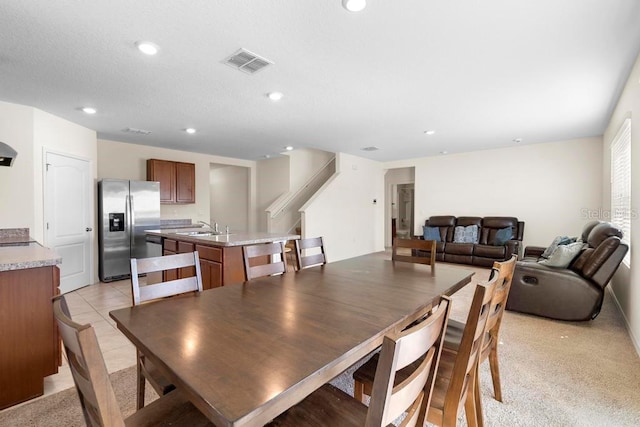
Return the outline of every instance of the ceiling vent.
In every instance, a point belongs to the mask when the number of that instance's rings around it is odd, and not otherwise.
[[[226,58],[223,63],[244,72],[248,74],[253,74],[258,71],[273,63],[267,59],[259,56],[251,52],[244,49],[240,49],[232,55]]]
[[[125,132],[143,135],[147,135],[152,133],[151,131],[142,129],[132,128],[128,128],[124,129],[124,133]]]
[[[374,146],[369,146],[371,147],[365,147],[360,150],[364,151],[375,151],[379,150],[379,148]]]

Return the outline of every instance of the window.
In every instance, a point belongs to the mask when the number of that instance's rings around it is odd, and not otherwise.
[[[633,213],[631,207],[631,124],[630,119],[626,119],[613,140],[611,144],[611,222],[621,228],[623,235],[623,240],[628,244],[630,240],[631,232],[631,221]],[[623,261],[626,265],[630,265],[630,250],[626,255]]]

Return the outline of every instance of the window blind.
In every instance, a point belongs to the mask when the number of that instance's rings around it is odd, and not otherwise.
[[[631,221],[633,214],[631,207],[631,120],[626,118],[611,144],[611,222],[621,228],[623,235],[623,241],[629,244],[631,234]],[[630,250],[626,255],[623,261],[628,265],[630,264]]]

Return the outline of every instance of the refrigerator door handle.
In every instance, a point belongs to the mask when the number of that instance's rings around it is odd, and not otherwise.
[[[129,199],[129,213],[130,217],[129,226],[129,232],[131,248],[135,243],[135,234],[134,236],[135,228],[135,216],[134,211],[135,213],[134,202],[134,196],[130,194]]]

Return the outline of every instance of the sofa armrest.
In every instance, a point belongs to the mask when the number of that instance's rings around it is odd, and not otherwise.
[[[505,243],[505,260],[510,259],[514,254],[518,255],[518,258],[520,258],[521,253],[521,242],[518,240],[510,240]]]
[[[533,246],[527,246],[524,250],[524,257],[530,257],[539,258],[546,249],[545,247]]]

